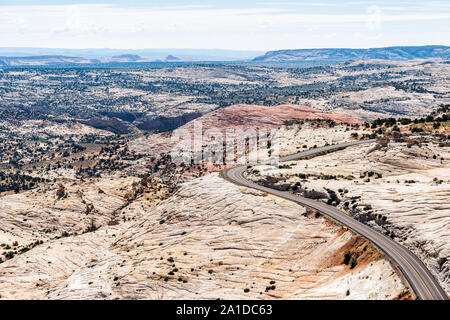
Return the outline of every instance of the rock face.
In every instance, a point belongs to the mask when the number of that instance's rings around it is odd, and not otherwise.
[[[201,144],[205,150],[208,146],[208,142],[204,136],[196,136],[194,132],[195,128],[200,128],[202,134],[209,130],[215,129],[223,135],[223,139],[225,140],[227,128],[237,131],[249,132],[253,129],[257,135],[259,129],[265,129],[267,130],[281,128],[285,122],[293,119],[297,121],[308,120],[328,120],[343,124],[359,124],[362,122],[349,116],[320,111],[312,108],[296,105],[286,104],[272,107],[253,105],[235,105],[217,110],[191,121],[175,130],[173,133],[156,133],[135,139],[129,143],[130,149],[140,153],[170,152],[177,142],[171,139],[174,136],[184,137],[187,133],[190,137],[189,145],[185,148],[191,149],[197,139],[202,139]],[[280,139],[287,140],[285,135],[288,131],[282,130],[279,135]],[[318,128],[311,128],[312,131]],[[340,138],[335,137],[334,141]],[[282,143],[282,148],[286,145]],[[349,133],[343,136],[349,136]]]
[[[341,123],[343,122],[352,124],[361,123],[361,121],[348,116],[321,111],[308,107],[290,104],[286,104],[270,107],[255,105],[235,105],[220,109],[206,115],[196,120],[201,121],[204,129],[217,128],[224,131],[227,128],[240,128],[244,129],[251,128],[264,128],[268,129],[281,127],[285,121],[295,119],[301,120],[312,119],[317,119],[332,120]],[[195,122],[196,121],[192,121],[179,129],[185,129],[192,130]]]
[[[152,119],[148,119],[140,120],[137,124],[136,122],[136,127],[143,130],[154,131],[164,131],[173,130],[201,116],[201,113],[188,113],[183,115],[175,117],[159,117]]]
[[[0,297],[8,299],[42,299],[49,295],[56,287],[69,278],[80,269],[88,266],[92,267],[105,257],[111,257],[109,249],[119,233],[135,221],[141,218],[142,214],[161,199],[160,186],[154,184],[152,191],[148,188],[133,201],[133,195],[140,179],[132,177],[111,176],[99,179],[77,182],[66,179],[63,188],[56,185],[50,185],[19,194],[2,197],[0,203],[0,218],[2,222],[0,229],[0,250],[2,260],[0,264]],[[103,298],[102,293],[90,296],[79,290],[77,298]],[[107,280],[102,287],[108,284]]]
[[[130,178],[114,179],[106,178],[100,182],[93,182],[89,185],[75,183],[72,181],[65,183],[64,190],[59,198],[57,194],[58,190],[58,185],[38,188],[31,191],[2,197],[0,203],[0,218],[2,222],[0,229],[0,243],[9,244],[18,241],[20,246],[24,246],[36,241],[46,241],[66,233],[71,234],[85,231],[93,223],[97,226],[104,225],[114,219],[114,212],[120,209],[127,201],[125,197],[126,189],[130,189],[132,182],[137,179]],[[98,192],[101,188],[102,193]]]
[[[293,162],[285,169],[263,166],[255,167],[259,172],[258,176],[250,175],[257,180],[262,176],[276,177],[281,183],[292,186],[299,182],[298,189],[321,192],[326,195],[324,201],[331,202],[363,222],[367,223],[406,246],[421,258],[449,294],[450,290],[450,218],[449,193],[450,171],[450,149],[432,142],[410,145],[398,141],[375,147],[372,145],[352,147],[308,160]],[[333,199],[332,194],[338,197]]]
[[[244,298],[267,299],[275,298],[340,299],[392,299],[400,295],[406,287],[390,265],[375,248],[344,228],[337,226],[293,203],[229,183],[216,173],[185,183],[177,193],[155,206],[143,197],[137,199],[123,209],[119,209],[118,214],[133,217],[115,225],[106,224],[96,231],[51,240],[0,264],[0,290],[2,298],[59,299],[111,299],[216,298],[239,299]],[[343,263],[346,249],[359,258],[353,269]],[[16,221],[17,226],[25,222]]]
[[[280,155],[283,156],[292,154],[319,146],[323,146],[326,144],[335,144],[356,139],[351,135],[356,133],[358,138],[371,132],[362,126],[354,127],[353,128],[345,123],[343,123],[332,126],[322,123],[306,122],[302,124],[296,124],[296,123],[280,127],[278,134],[279,140]]]

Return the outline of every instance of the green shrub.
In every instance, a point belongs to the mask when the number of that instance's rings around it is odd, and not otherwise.
[[[350,268],[353,269],[357,264],[357,258],[354,256],[352,256],[350,260]]]
[[[14,252],[12,251],[7,252],[6,254],[4,254],[6,259],[8,259],[8,260],[13,258],[14,256]]]
[[[349,250],[347,250],[346,252],[345,250],[344,257],[344,264],[348,265],[350,261],[352,255],[351,254]]]

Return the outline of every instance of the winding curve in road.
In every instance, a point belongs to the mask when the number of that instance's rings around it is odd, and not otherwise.
[[[354,219],[350,216],[334,207],[321,202],[310,199],[287,192],[273,189],[255,183],[244,178],[243,173],[247,170],[247,165],[243,165],[224,170],[225,177],[234,183],[272,194],[318,211],[323,214],[354,231],[369,240],[386,254],[398,267],[408,282],[418,298],[424,300],[448,300],[448,296],[420,259],[407,249],[393,240],[368,226]],[[296,160],[326,151],[331,151],[355,145],[375,142],[375,140],[363,140],[361,141],[354,141],[317,148],[280,158],[280,162]],[[267,164],[270,162],[263,162],[260,164]]]

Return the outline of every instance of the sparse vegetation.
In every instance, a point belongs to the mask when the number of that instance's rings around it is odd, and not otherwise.
[[[350,260],[352,256],[349,250],[346,250],[344,254],[344,264],[348,265],[350,262]]]
[[[355,255],[352,255],[351,259],[350,260],[350,268],[352,269],[356,267],[357,263],[357,259]]]

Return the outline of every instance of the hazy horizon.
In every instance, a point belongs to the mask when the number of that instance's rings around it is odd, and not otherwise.
[[[81,49],[59,48],[12,47],[0,47],[0,57],[20,58],[21,57],[50,57],[54,56],[95,59],[109,59],[118,57],[124,55],[132,55],[137,56],[143,59],[149,59],[152,61],[159,61],[171,56],[177,59],[180,58],[185,61],[249,61],[266,56],[271,53],[263,51],[239,50],[216,49],[164,48],[130,49],[104,48],[89,48]],[[348,60],[355,57],[356,52],[367,52],[386,49],[391,51],[394,56],[399,53],[397,49],[401,51],[411,48],[426,48],[433,50],[437,48],[448,48],[450,47],[439,45],[413,47],[409,46],[402,46],[371,48],[315,48],[301,49],[307,52],[317,54],[319,60],[327,60],[334,61],[334,59]],[[319,54],[318,52],[327,50],[334,52],[337,56],[327,58]],[[293,49],[279,49],[272,52],[281,52],[285,54]],[[348,51],[348,55],[346,59],[339,53],[342,50]],[[387,58],[384,52],[381,56],[374,56],[371,58]],[[423,50],[421,55],[415,57],[417,58],[423,57]],[[406,57],[397,56],[400,60]],[[311,57],[305,60],[311,61]],[[409,59],[413,56],[408,55]],[[103,60],[104,63],[109,60]]]
[[[363,46],[345,47],[312,47],[302,48],[286,47],[270,50],[246,50],[232,49],[209,47],[202,48],[196,47],[186,48],[170,47],[157,47],[135,48],[128,48],[106,47],[84,47],[80,48],[60,47],[56,47],[22,46],[0,46],[0,49],[36,49],[67,50],[71,50],[75,51],[80,50],[121,50],[119,51],[128,50],[132,51],[155,50],[155,51],[162,50],[188,50],[211,51],[219,51],[242,52],[265,52],[269,51],[292,50],[297,50],[334,49],[370,49],[379,48],[402,47],[414,47],[441,46],[446,47],[450,46],[450,45],[436,43],[434,44],[403,45],[376,46],[362,47]]]

